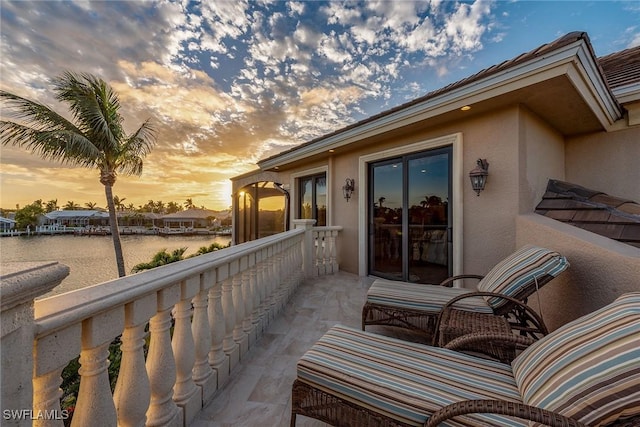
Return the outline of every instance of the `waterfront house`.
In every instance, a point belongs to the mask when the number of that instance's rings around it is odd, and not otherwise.
[[[0,218],[0,232],[5,233],[11,232],[15,227],[16,223],[16,221],[12,219],[1,217]]]
[[[104,283],[34,301],[62,280],[69,269],[54,262],[12,266],[2,271],[2,409],[14,417],[2,425],[63,426],[67,408],[60,406],[61,372],[79,354],[81,382],[72,425],[288,425],[291,391],[297,358],[337,321],[359,327],[362,303],[373,276],[424,281],[452,272],[484,273],[500,259],[527,242],[557,250],[568,258],[572,266],[529,300],[540,311],[550,329],[640,287],[640,248],[561,220],[541,203],[545,200],[562,201],[562,192],[549,192],[549,180],[597,190],[625,200],[640,200],[638,157],[640,145],[640,47],[597,58],[585,33],[573,33],[408,103],[259,162],[258,170],[233,178],[234,240],[242,244]],[[108,348],[117,336],[122,342],[122,358],[114,393],[110,389]],[[24,420],[33,414],[44,414],[51,419]],[[470,171],[476,185],[485,176],[487,185],[471,187]]]
[[[258,162],[258,169],[233,178],[234,242],[239,243],[289,228],[290,219],[311,218],[319,226],[342,226],[339,248],[340,269],[363,276],[373,276],[430,283],[461,272],[483,272],[525,242],[558,249],[570,259],[572,270],[540,293],[541,304],[547,307],[548,322],[552,329],[613,300],[621,291],[638,289],[640,272],[640,249],[585,230],[533,213],[544,198],[549,180],[559,180],[632,201],[640,201],[640,46],[598,58],[586,33],[574,32],[409,102]],[[488,166],[485,189],[476,193],[469,179],[471,171],[483,173],[477,166]],[[610,289],[611,278],[622,274],[615,289]],[[607,268],[592,271],[594,259]],[[632,211],[627,215],[638,220],[640,212]],[[263,204],[277,207],[263,210]]]
[[[215,227],[220,226],[220,221],[216,219],[216,212],[211,210],[199,208],[191,208],[186,210],[164,215],[162,217],[163,224],[166,229],[177,229],[181,230],[190,229],[192,230],[197,228],[206,229],[210,227]]]
[[[109,227],[109,217],[107,212],[99,210],[58,210],[56,211],[48,212],[40,217],[39,220],[41,226],[57,227],[77,227],[94,226]]]

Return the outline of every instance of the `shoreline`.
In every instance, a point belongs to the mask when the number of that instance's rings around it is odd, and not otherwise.
[[[0,237],[27,237],[40,236],[63,235],[88,236],[102,236],[111,235],[111,230],[107,227],[62,227],[58,228],[38,227],[34,232],[29,230],[23,231],[13,230],[0,232]],[[157,228],[151,229],[140,227],[124,227],[120,229],[120,236],[129,235],[138,235],[161,236],[165,237],[170,236],[218,236],[229,237],[233,234],[230,229],[226,229],[213,231],[208,229],[188,228]]]

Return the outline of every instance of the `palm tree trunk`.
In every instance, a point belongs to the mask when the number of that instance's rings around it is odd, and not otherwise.
[[[109,215],[111,233],[113,241],[118,272],[119,277],[124,277],[126,275],[123,252],[122,249],[117,218],[111,185],[105,185],[105,191]]]

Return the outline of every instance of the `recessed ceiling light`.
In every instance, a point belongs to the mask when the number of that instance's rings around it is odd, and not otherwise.
[[[467,111],[471,109],[471,106],[466,105],[462,107],[461,106],[461,111]]]
[[[333,149],[329,149],[329,151],[328,149],[329,153],[333,153],[336,151]]]

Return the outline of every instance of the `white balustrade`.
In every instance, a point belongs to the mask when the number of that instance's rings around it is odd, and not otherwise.
[[[56,420],[34,420],[33,425],[61,426],[68,413],[60,406],[62,371],[68,363],[79,355],[80,387],[71,425],[170,426],[186,426],[225,383],[242,356],[249,351],[290,298],[304,277],[337,271],[335,241],[339,228],[326,227],[318,233],[303,219],[303,227],[108,282],[33,301],[41,292],[23,296],[33,315],[22,328],[25,339],[17,342],[6,325],[13,308],[5,304],[5,279],[3,275],[2,340],[3,351],[11,343],[12,354],[25,354],[23,366],[11,367],[29,384],[24,395],[11,396],[3,394],[2,410],[33,408],[33,412],[58,415]],[[108,370],[109,347],[118,338],[121,342],[121,360],[115,390],[111,392]],[[6,377],[13,380],[3,365],[3,385]],[[309,260],[316,270],[304,267]],[[49,278],[56,285],[62,278]],[[19,422],[6,425],[24,425]]]

